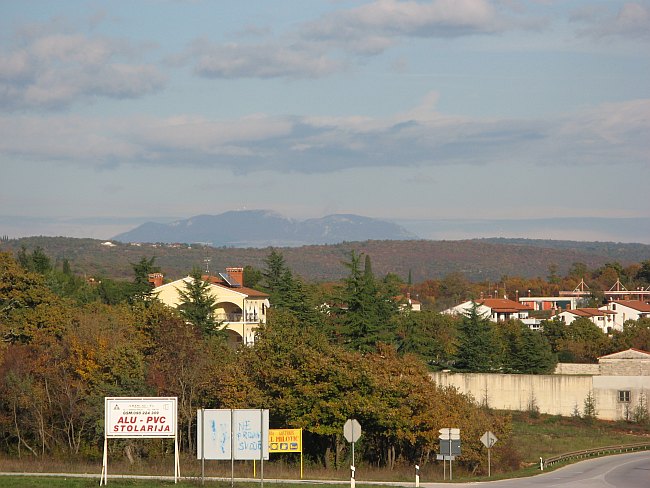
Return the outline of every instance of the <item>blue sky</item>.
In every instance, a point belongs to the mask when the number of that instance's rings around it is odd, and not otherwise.
[[[344,212],[386,219],[529,219],[555,217],[650,217],[650,2],[545,0],[321,1],[23,1],[0,0],[0,233],[14,237],[26,235],[62,235],[107,238],[147,220],[161,221],[239,209],[269,209],[296,220]],[[554,238],[581,238],[564,232]]]

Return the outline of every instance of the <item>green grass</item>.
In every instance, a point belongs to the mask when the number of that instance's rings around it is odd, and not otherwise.
[[[514,456],[522,461],[519,469],[505,473],[493,469],[492,479],[527,476],[538,473],[539,457],[547,458],[572,451],[621,444],[650,442],[650,427],[626,422],[595,421],[588,423],[580,419],[546,415],[532,416],[524,412],[512,412],[513,436],[510,445]],[[96,473],[95,478],[83,478],[0,476],[0,488],[53,487],[98,487],[102,463],[64,462],[53,460],[14,459],[0,459],[0,470],[18,472],[61,472]],[[182,457],[181,462],[181,475],[196,478],[173,485],[173,481],[113,479],[109,477],[109,486],[144,488],[166,486],[191,487],[200,486],[200,463],[193,457]],[[109,462],[109,474],[170,476],[173,470],[171,459],[149,463],[143,462],[130,465],[119,458]],[[411,481],[414,475],[412,466],[401,466],[391,471],[361,465],[357,466],[357,484],[362,485],[364,480]],[[299,467],[279,462],[264,463],[265,481],[274,488],[296,487],[296,485],[278,483],[276,479],[299,478]],[[349,484],[349,473],[347,469],[332,470],[306,465],[304,471],[304,479],[341,479],[341,486]],[[206,462],[206,476],[224,478],[228,481],[206,481],[205,486],[224,488],[230,487],[230,462],[222,463]],[[433,482],[442,481],[442,465],[437,462],[421,467],[421,482]],[[236,464],[235,478],[253,478],[253,467],[251,462]],[[485,480],[486,476],[473,476],[455,464],[454,475],[455,480],[472,481]],[[237,488],[259,488],[260,483],[236,482]],[[256,473],[259,478],[259,464]]]
[[[515,447],[520,454],[523,460],[529,463],[539,463],[539,457],[546,458],[573,451],[622,444],[629,444],[650,441],[650,429],[646,426],[625,422],[594,421],[590,423],[580,419],[546,415],[541,415],[532,417],[526,413],[516,412],[513,416],[513,436]]]

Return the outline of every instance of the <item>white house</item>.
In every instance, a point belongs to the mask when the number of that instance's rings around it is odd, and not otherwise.
[[[539,321],[533,318],[529,318],[529,313],[531,309],[528,306],[512,300],[495,298],[494,298],[467,301],[449,309],[444,310],[442,313],[452,315],[465,315],[471,310],[474,303],[477,305],[477,311],[480,315],[488,318],[493,322],[508,321],[506,320],[516,319],[521,321],[532,328],[539,328]]]
[[[605,333],[610,333],[614,328],[614,318],[615,312],[593,308],[576,308],[578,309],[567,310],[557,315],[567,326],[575,320],[579,318],[586,318],[596,325]]]
[[[638,300],[613,300],[603,307],[599,307],[599,309],[615,313],[614,314],[614,321],[613,328],[616,330],[623,330],[623,324],[628,320],[637,320],[646,317],[650,317],[650,305],[646,302]]]
[[[203,275],[203,280],[209,283],[209,293],[215,298],[217,307],[214,312],[214,317],[226,331],[231,343],[253,344],[255,337],[255,333],[260,323],[266,323],[266,313],[269,306],[268,294],[243,286],[243,268],[227,268],[225,273],[219,273],[219,277]],[[160,301],[171,307],[177,307],[182,303],[179,291],[183,291],[186,284],[194,279],[189,276],[172,282],[155,287],[152,291]]]

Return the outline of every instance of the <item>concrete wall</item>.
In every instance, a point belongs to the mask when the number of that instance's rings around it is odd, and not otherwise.
[[[600,364],[590,364],[568,363],[558,363],[554,372],[554,374],[559,375],[596,375],[600,374]]]
[[[633,360],[627,359],[606,359],[604,358],[600,360],[599,366],[601,375],[641,376],[650,376],[650,360],[641,360],[637,359]]]
[[[628,418],[629,414],[639,404],[642,396],[647,409],[648,392],[650,394],[650,376],[605,376],[573,374],[569,375],[532,375],[460,373],[438,372],[431,375],[432,380],[442,386],[453,386],[463,393],[472,395],[478,403],[487,403],[491,407],[497,409],[526,411],[534,403],[541,413],[566,416],[571,416],[577,408],[579,412],[583,412],[585,400],[591,391],[595,400],[597,417],[602,419],[613,420]],[[618,392],[622,390],[631,392],[631,398],[629,403],[620,402]]]

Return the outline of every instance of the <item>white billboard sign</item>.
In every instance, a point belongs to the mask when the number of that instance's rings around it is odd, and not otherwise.
[[[177,397],[153,397],[149,398],[133,397],[124,397],[112,398],[106,397],[105,402],[105,436],[109,438],[175,438],[177,423]]]
[[[209,460],[250,460],[269,459],[269,447],[268,443],[269,425],[269,411],[256,409],[206,409],[197,411],[197,458]]]

